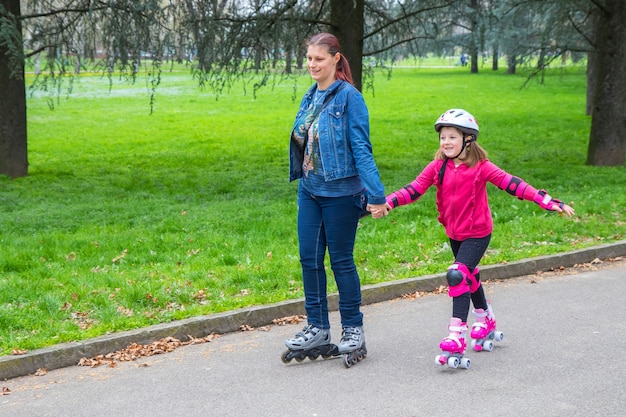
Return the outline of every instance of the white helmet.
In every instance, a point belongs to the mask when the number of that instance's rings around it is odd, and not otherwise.
[[[459,129],[464,133],[474,135],[474,140],[478,139],[479,127],[476,120],[472,114],[462,109],[450,109],[441,115],[436,122],[434,126],[436,131],[439,133],[442,127],[455,127]]]

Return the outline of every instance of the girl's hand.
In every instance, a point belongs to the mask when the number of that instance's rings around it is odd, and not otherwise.
[[[377,219],[388,215],[389,209],[389,207],[387,203],[383,203],[385,204],[368,204],[366,208],[368,211],[372,213],[372,218]]]
[[[575,210],[570,206],[564,203],[562,208],[558,206],[554,209],[558,212],[567,216],[571,216],[575,214]]]

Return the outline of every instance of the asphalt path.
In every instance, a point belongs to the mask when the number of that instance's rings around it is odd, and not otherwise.
[[[209,343],[185,346],[166,354],[120,363],[115,367],[102,366],[94,368],[76,366],[54,370],[42,376],[26,376],[0,382],[5,394],[0,393],[0,417],[46,417],[277,416],[486,416],[626,416],[626,374],[623,357],[626,329],[626,265],[623,261],[606,268],[569,270],[564,274],[543,274],[485,283],[486,292],[492,303],[504,341],[495,343],[493,352],[467,352],[473,363],[470,369],[453,369],[435,364],[439,341],[445,336],[452,303],[446,294],[431,294],[412,299],[402,298],[363,307],[368,354],[366,359],[348,369],[337,359],[284,363],[279,358],[284,349],[284,340],[299,330],[302,325],[270,326],[264,329],[226,334]],[[335,341],[339,336],[338,313],[331,314]]]

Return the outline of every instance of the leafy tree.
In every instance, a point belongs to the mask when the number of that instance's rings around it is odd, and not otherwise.
[[[465,34],[464,40],[456,40],[454,44],[466,47],[471,53],[471,72],[478,72],[478,51],[485,51],[487,41],[491,41],[494,59],[493,68],[497,69],[497,54],[500,49],[508,55],[508,73],[515,73],[519,62],[537,61],[536,67],[530,78],[541,75],[554,63],[558,63],[570,54],[588,53],[587,79],[588,83],[587,114],[591,114],[592,120],[587,159],[588,165],[624,166],[626,151],[626,137],[620,133],[626,125],[626,102],[623,98],[626,91],[626,50],[623,46],[626,42],[626,2],[615,0],[462,0],[451,5],[449,9],[454,27],[461,28]],[[448,31],[441,31],[439,35],[454,36]]]
[[[348,58],[358,87],[372,88],[370,61],[363,61],[368,57],[393,59],[395,54],[421,55],[427,52],[444,51],[458,45],[468,48],[472,55],[471,71],[478,72],[478,55],[489,46],[494,52],[494,70],[500,50],[509,56],[509,72],[514,72],[520,58],[539,54],[538,74],[563,52],[589,51],[589,96],[592,125],[587,163],[595,165],[623,165],[626,137],[620,134],[626,124],[623,98],[626,92],[626,48],[626,2],[617,0],[426,0],[414,1],[380,0],[108,0],[0,0],[0,87],[4,93],[0,98],[0,173],[12,177],[24,176],[28,173],[24,75],[25,63],[30,65],[37,76],[33,86],[58,91],[63,88],[71,91],[71,76],[87,66],[95,67],[113,82],[116,77],[133,82],[141,63],[146,61],[153,92],[159,84],[161,71],[167,62],[188,62],[198,82],[209,87],[219,95],[238,81],[254,93],[277,78],[289,78],[293,67],[302,68],[303,59],[302,40],[314,32],[327,30],[337,35]],[[276,71],[276,64],[285,62],[284,71]],[[55,102],[51,95],[49,105],[54,108]]]
[[[34,60],[33,69],[37,76],[33,86],[55,91],[65,88],[71,91],[71,78],[65,75],[79,73],[89,56],[112,83],[116,72],[121,77],[126,77],[132,82],[137,74],[140,62],[145,55],[151,57],[151,82],[154,89],[159,83],[160,66],[166,46],[172,44],[169,32],[161,30],[170,18],[171,6],[158,0],[119,0],[106,2],[95,0],[29,0],[23,4],[23,14],[19,0],[0,0],[0,88],[7,93],[0,96],[0,111],[4,115],[0,120],[0,174],[16,177],[27,175],[28,169],[27,155],[26,110],[24,77],[25,61]],[[54,107],[54,98],[49,98],[49,106]]]

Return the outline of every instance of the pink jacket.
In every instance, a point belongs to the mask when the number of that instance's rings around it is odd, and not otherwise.
[[[481,238],[491,234],[493,227],[493,223],[485,185],[489,182],[500,188],[521,199],[533,201],[537,195],[537,190],[522,180],[509,174],[488,160],[481,161],[471,168],[464,164],[455,167],[453,160],[448,160],[444,178],[443,185],[438,184],[438,175],[444,160],[434,160],[426,166],[413,182],[399,190],[387,196],[387,201],[393,208],[415,202],[434,184],[437,189],[436,202],[439,213],[438,220],[444,227],[448,236],[452,239],[461,241],[470,238]],[[515,190],[511,189],[511,185],[515,185]]]

